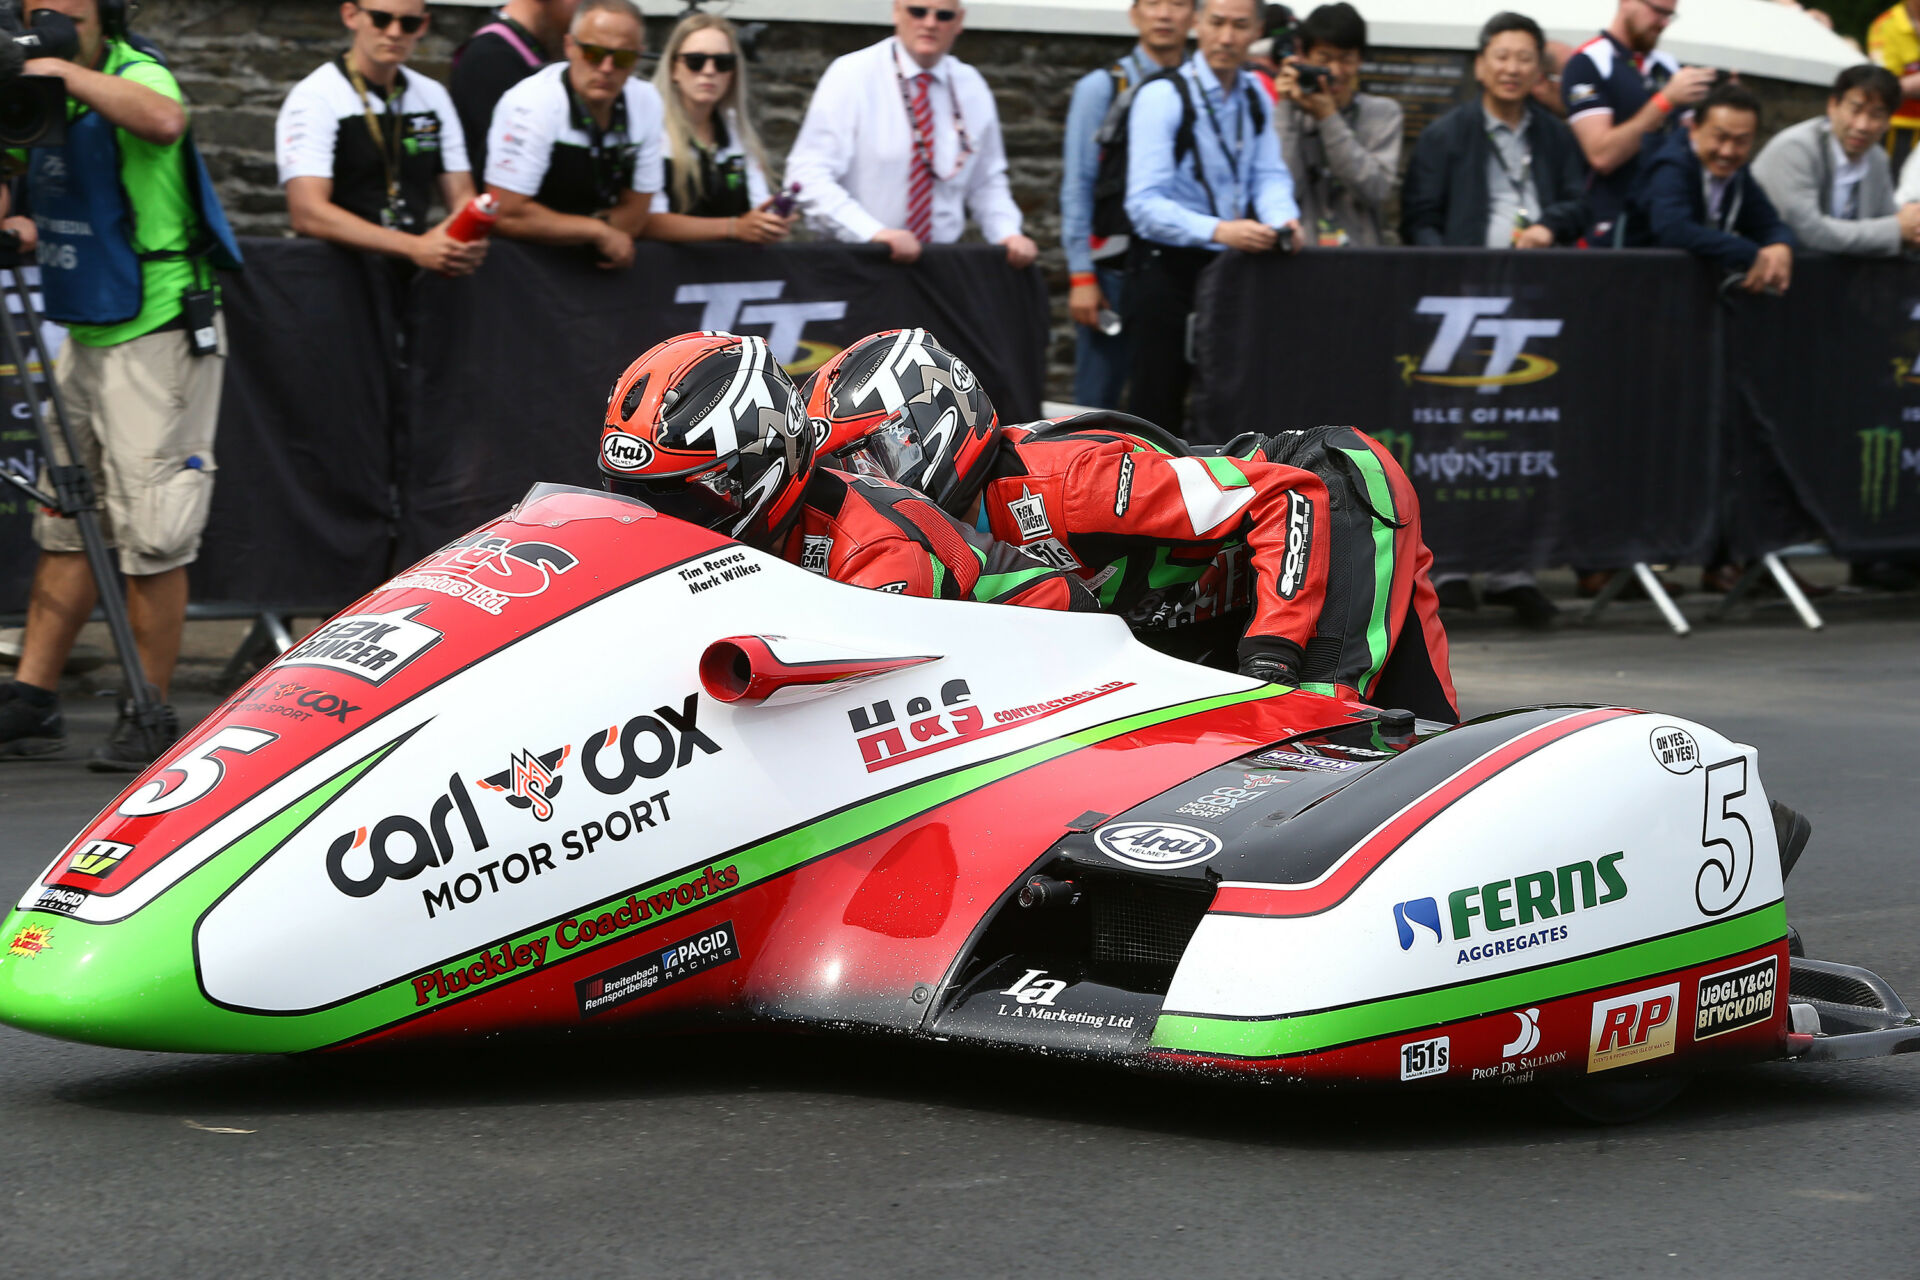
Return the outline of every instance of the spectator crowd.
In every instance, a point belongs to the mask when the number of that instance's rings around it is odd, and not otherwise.
[[[1192,327],[1198,276],[1219,252],[1291,253],[1399,243],[1513,249],[1660,245],[1687,250],[1725,270],[1737,288],[1774,295],[1790,287],[1794,248],[1888,256],[1920,243],[1920,166],[1896,182],[1889,148],[1905,156],[1920,109],[1920,50],[1906,0],[1875,24],[1869,47],[1878,61],[1850,68],[1834,83],[1826,115],[1789,127],[1755,157],[1760,102],[1728,72],[1682,65],[1659,46],[1680,0],[1620,0],[1609,24],[1576,49],[1553,43],[1528,15],[1497,12],[1482,27],[1471,72],[1480,92],[1421,130],[1403,163],[1404,114],[1395,100],[1359,91],[1369,34],[1362,12],[1343,0],[1295,16],[1260,0],[1129,0],[1136,47],[1075,83],[1065,125],[1060,215],[1076,338],[1075,402],[1127,411],[1181,433],[1193,374]],[[780,179],[755,131],[744,48],[726,19],[693,12],[674,27],[649,82],[635,76],[647,44],[642,11],[630,0],[511,0],[457,52],[448,89],[404,68],[430,21],[426,0],[349,0],[340,8],[352,45],[291,92],[278,121],[279,170],[295,230],[455,276],[477,268],[487,245],[450,236],[451,219],[480,191],[494,203],[501,235],[582,249],[611,271],[633,262],[635,240],[780,242],[804,221],[817,236],[883,245],[902,264],[974,227],[1018,270],[1038,256],[1011,191],[996,101],[982,74],[950,53],[967,17],[960,0],[892,1],[893,34],[834,61],[819,80]],[[1527,574],[1491,575],[1481,595],[1531,625],[1547,625],[1557,610]],[[1474,608],[1479,599],[1464,578],[1437,583],[1449,607]],[[1906,577],[1896,566],[1855,566],[1873,586]],[[1584,570],[1581,592],[1600,593],[1610,572]],[[1717,565],[1703,585],[1724,591],[1734,569]]]

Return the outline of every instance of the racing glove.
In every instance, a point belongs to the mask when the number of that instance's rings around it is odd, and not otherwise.
[[[1298,647],[1287,642],[1270,638],[1249,638],[1241,642],[1238,669],[1242,676],[1289,687],[1299,687],[1298,664],[1300,654]]]

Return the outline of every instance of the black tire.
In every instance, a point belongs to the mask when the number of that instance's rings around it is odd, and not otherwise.
[[[1649,1117],[1673,1101],[1690,1083],[1691,1077],[1684,1075],[1615,1078],[1604,1076],[1562,1081],[1551,1086],[1552,1095],[1564,1106],[1586,1121],[1600,1125],[1617,1125],[1633,1123]]]

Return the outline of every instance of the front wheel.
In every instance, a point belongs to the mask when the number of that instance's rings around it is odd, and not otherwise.
[[[1635,1078],[1592,1077],[1555,1083],[1552,1087],[1553,1096],[1564,1106],[1582,1118],[1594,1124],[1613,1125],[1633,1123],[1651,1116],[1674,1100],[1690,1082],[1690,1076],[1673,1075]]]

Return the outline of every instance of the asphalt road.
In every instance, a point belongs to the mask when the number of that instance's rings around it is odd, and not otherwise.
[[[1920,1057],[1818,1067],[1764,1066],[1704,1080],[1652,1121],[1596,1130],[1519,1091],[1429,1098],[1211,1088],[1032,1061],[960,1058],[888,1043],[755,1039],[485,1047],[429,1057],[246,1060],[139,1054],[56,1043],[0,1028],[0,1252],[20,1275],[703,1276],[1631,1276],[1920,1275],[1920,1187],[1912,1173],[1920,1130]],[[1813,954],[1867,965],[1920,1001],[1920,746],[1920,607],[1837,610],[1829,631],[1813,637],[1772,616],[1678,642],[1631,613],[1601,630],[1528,638],[1481,627],[1458,632],[1455,668],[1470,712],[1541,700],[1616,701],[1696,717],[1758,746],[1769,791],[1812,816],[1817,832],[1790,885],[1789,907]],[[70,762],[0,766],[0,882],[8,899],[117,787]],[[77,740],[106,731],[107,703],[75,709]]]

